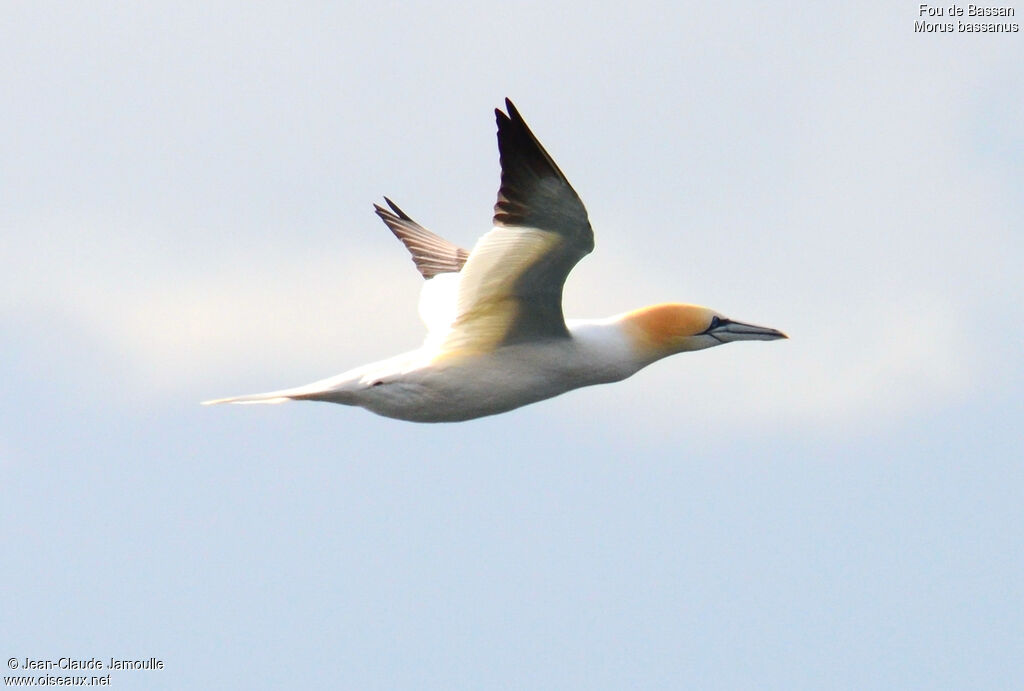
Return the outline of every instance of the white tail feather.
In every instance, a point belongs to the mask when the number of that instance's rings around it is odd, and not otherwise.
[[[336,377],[322,380],[305,385],[263,393],[203,401],[201,405],[212,405],[228,403],[235,404],[277,404],[286,402],[290,400],[330,400],[340,403],[348,403],[344,391],[340,389],[353,380],[352,374],[347,373]]]
[[[229,403],[238,404],[277,404],[286,402],[293,399],[290,396],[282,395],[278,392],[272,392],[274,393],[249,395],[209,400],[201,402],[201,405],[213,405]]]

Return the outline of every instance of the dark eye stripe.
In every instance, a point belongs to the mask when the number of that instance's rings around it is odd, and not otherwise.
[[[721,318],[717,316],[713,316],[709,326],[702,334],[711,334],[712,331],[720,327],[725,326],[733,322],[729,319],[725,318]]]

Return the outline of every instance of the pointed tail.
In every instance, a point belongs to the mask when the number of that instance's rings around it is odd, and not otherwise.
[[[352,401],[350,392],[346,390],[345,386],[352,378],[347,375],[340,376],[315,382],[306,385],[257,394],[223,398],[203,401],[201,405],[212,405],[228,403],[237,404],[277,404],[286,402],[290,400],[317,400],[348,404]]]
[[[283,391],[261,394],[257,394],[223,398],[204,401],[200,404],[205,406],[229,403],[240,404],[277,404],[286,402],[294,399]]]

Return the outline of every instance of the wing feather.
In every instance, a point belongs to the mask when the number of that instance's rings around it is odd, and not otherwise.
[[[529,128],[511,101],[506,99],[507,115],[500,110],[495,110],[497,124],[501,171],[501,182],[495,207],[494,222],[496,226],[535,228],[554,232],[565,238],[567,246],[583,256],[591,251],[594,245],[593,234],[585,207],[560,169]]]
[[[497,133],[501,166],[501,182],[495,207],[494,228],[477,242],[460,274],[456,300],[456,316],[445,342],[445,350],[488,350],[511,343],[569,336],[562,310],[562,290],[568,274],[579,260],[593,249],[593,234],[585,207],[555,162],[532,133],[511,101],[506,99],[507,114],[496,109]]]
[[[389,199],[384,197],[390,211],[374,203],[375,212],[409,251],[418,270],[425,279],[430,279],[439,274],[460,271],[468,258],[469,252],[462,248],[429,231],[414,221]]]

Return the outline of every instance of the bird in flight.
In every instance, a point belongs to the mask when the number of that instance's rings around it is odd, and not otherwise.
[[[650,364],[668,356],[743,340],[771,340],[788,338],[778,330],[732,320],[711,309],[691,304],[663,303],[599,320],[564,320],[562,306],[563,285],[572,268],[595,246],[586,208],[558,166],[536,138],[508,98],[505,112],[495,109],[501,174],[492,227],[468,252],[420,226],[386,197],[387,209],[375,204],[376,213],[407,249],[425,281],[418,308],[428,332],[421,348],[306,385],[267,393],[212,400],[204,403],[278,403],[290,400],[313,400],[362,407],[383,416],[417,422],[455,422],[501,413],[582,387],[623,380]]]

